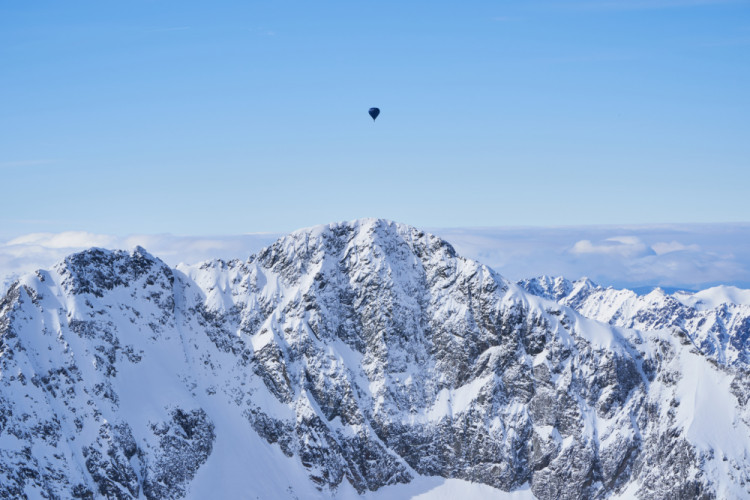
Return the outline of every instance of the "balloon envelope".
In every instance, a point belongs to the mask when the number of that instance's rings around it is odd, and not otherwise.
[[[368,112],[369,114],[372,118],[374,120],[377,118],[380,113],[380,112],[379,108],[373,107],[374,108],[370,108]]]

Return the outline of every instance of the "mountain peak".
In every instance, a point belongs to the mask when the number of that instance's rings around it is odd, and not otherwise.
[[[205,495],[321,498],[390,488],[428,475],[477,482],[506,491],[526,489],[538,498],[605,498],[634,492],[643,499],[710,495],[742,498],[750,469],[745,458],[750,451],[747,377],[730,366],[720,369],[670,328],[646,334],[586,319],[568,307],[533,297],[477,262],[459,257],[446,241],[415,228],[383,219],[365,219],[303,229],[280,239],[246,261],[214,261],[173,271],[140,247],[129,252],[94,249],[69,256],[51,272],[27,276],[22,286],[30,291],[0,302],[0,440],[7,444],[0,455],[0,496],[171,498]],[[576,287],[591,289],[579,299],[603,292],[587,282],[541,277],[533,283],[564,295]],[[736,445],[723,450],[727,438],[705,431],[718,407]],[[695,374],[712,383],[696,387]]]
[[[130,252],[119,250],[109,250],[95,247],[70,255],[56,265],[54,269],[62,278],[62,284],[70,293],[77,294],[89,293],[101,298],[107,290],[111,290],[116,287],[126,287],[149,275],[149,281],[164,279],[173,282],[172,271],[164,262],[150,254],[143,247],[137,246]]]

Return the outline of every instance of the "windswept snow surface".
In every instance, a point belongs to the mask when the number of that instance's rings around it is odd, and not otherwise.
[[[696,339],[670,323],[661,324],[661,311],[687,306],[673,298],[664,310],[664,293],[653,292],[641,300],[626,292],[604,293],[591,282],[567,283],[552,279],[530,285],[515,285],[480,263],[460,257],[449,243],[411,227],[375,218],[298,230],[245,260],[216,260],[172,269],[140,247],[129,253],[95,248],[69,256],[52,269],[25,275],[12,285],[0,302],[0,497],[237,498],[454,498],[458,496],[490,498],[696,498],[702,495],[735,498],[750,495],[749,380],[744,362],[745,339],[708,330],[721,349],[707,355]],[[626,312],[649,328],[645,332],[617,322]],[[601,323],[577,313],[574,308],[607,316]]]

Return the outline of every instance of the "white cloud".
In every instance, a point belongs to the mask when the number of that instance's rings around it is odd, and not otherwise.
[[[59,233],[32,233],[18,237],[6,243],[7,246],[36,246],[55,249],[70,248],[107,247],[117,244],[117,238],[109,235],[100,235],[86,232],[71,231]]]
[[[657,255],[661,255],[672,252],[683,251],[689,251],[700,252],[700,246],[695,244],[685,245],[676,241],[671,242],[658,242],[651,245],[651,247]]]
[[[572,247],[570,252],[577,255],[591,254],[612,255],[617,255],[628,258],[649,255],[655,252],[645,244],[637,236],[615,236],[603,240],[597,243],[593,243],[589,240],[578,240]]]
[[[641,239],[636,236],[615,236],[604,239],[606,240],[604,241],[617,243],[625,245],[634,246],[643,246]]]

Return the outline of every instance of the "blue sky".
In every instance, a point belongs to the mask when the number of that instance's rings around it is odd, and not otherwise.
[[[750,221],[750,91],[750,5],[747,1],[655,0],[651,1],[455,2],[338,1],[334,2],[8,1],[0,3],[0,240],[38,232],[84,231],[112,234],[236,234],[262,231],[285,232],[304,226],[368,216],[383,217],[423,227],[516,226]],[[366,112],[373,105],[383,112],[374,125]]]

